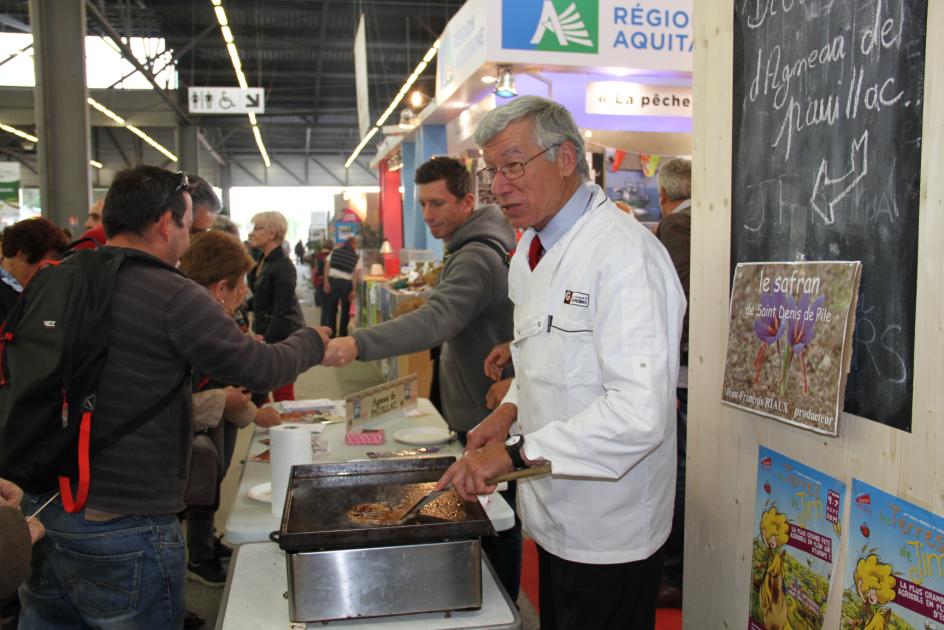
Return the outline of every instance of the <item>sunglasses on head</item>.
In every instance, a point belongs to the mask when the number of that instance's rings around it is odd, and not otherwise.
[[[172,192],[166,196],[158,208],[163,212],[168,206],[173,197],[178,193],[182,191],[189,193],[191,192],[191,186],[188,178],[185,172],[180,171],[175,174],[178,184]]]

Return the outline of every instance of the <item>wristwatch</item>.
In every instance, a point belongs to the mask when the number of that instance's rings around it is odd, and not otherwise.
[[[524,436],[520,434],[513,434],[505,441],[505,448],[514,466],[515,470],[521,470],[529,467],[522,455],[522,449],[524,442]]]

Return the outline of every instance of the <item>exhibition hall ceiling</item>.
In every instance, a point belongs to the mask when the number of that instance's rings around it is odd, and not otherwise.
[[[301,156],[346,158],[359,142],[353,47],[360,14],[365,15],[371,123],[376,121],[460,6],[463,0],[222,0],[248,86],[264,88],[265,113],[256,116],[265,145],[273,161]],[[185,97],[188,86],[236,87],[238,82],[211,0],[87,0],[88,35],[107,35],[109,28],[122,37],[164,37],[175,58],[180,93],[175,96],[186,114]],[[191,116],[191,121],[199,125],[208,144],[224,159],[259,159],[259,150],[246,115]],[[0,33],[22,33],[30,31],[29,3],[25,0],[0,0]],[[432,62],[415,85],[428,99],[434,92],[435,66]],[[1,133],[0,147],[8,153],[20,150],[19,138]],[[370,145],[359,159],[366,165],[374,152]],[[151,59],[150,70],[159,70],[164,59]]]

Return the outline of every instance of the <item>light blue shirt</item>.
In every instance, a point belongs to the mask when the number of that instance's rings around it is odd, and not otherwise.
[[[540,238],[544,252],[549,251],[590,208],[592,197],[592,190],[591,185],[585,184],[580,186],[566,203],[541,231],[536,231]]]
[[[0,281],[8,285],[12,288],[18,293],[22,293],[23,288],[17,280],[8,272],[4,269],[0,267]]]

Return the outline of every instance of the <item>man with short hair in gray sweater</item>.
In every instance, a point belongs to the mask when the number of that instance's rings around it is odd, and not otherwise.
[[[486,405],[486,395],[492,383],[483,372],[484,359],[492,347],[512,337],[513,306],[508,297],[507,252],[515,247],[515,234],[497,207],[489,205],[475,210],[470,173],[459,159],[436,156],[416,169],[415,178],[424,219],[433,235],[445,242],[446,256],[439,280],[427,302],[419,309],[378,325],[354,331],[351,336],[332,339],[325,350],[324,365],[345,366],[356,358],[365,361],[413,353],[441,345],[439,377],[443,414],[450,427],[460,432],[460,439],[490,413]],[[502,535],[501,551],[487,550],[506,588],[513,599],[517,596],[520,561],[520,531],[517,525],[514,531]],[[514,506],[513,490],[509,501]]]
[[[185,549],[177,514],[182,510],[192,439],[190,367],[217,380],[263,392],[290,381],[321,360],[328,333],[322,329],[303,328],[278,344],[262,344],[246,336],[207,290],[181,275],[175,265],[188,246],[193,211],[186,176],[154,167],[142,166],[118,173],[106,198],[103,217],[109,247],[132,249],[137,260],[126,261],[118,273],[109,309],[111,320],[108,354],[98,385],[93,434],[107,435],[176,388],[174,399],[148,421],[111,446],[92,454],[88,502],[83,512],[67,513],[58,499],[43,510],[42,519],[48,535],[35,546],[30,573],[19,594],[23,605],[20,628],[96,627],[101,628],[174,628],[182,626],[184,613]],[[23,510],[30,514],[49,498],[52,493],[25,496]]]

